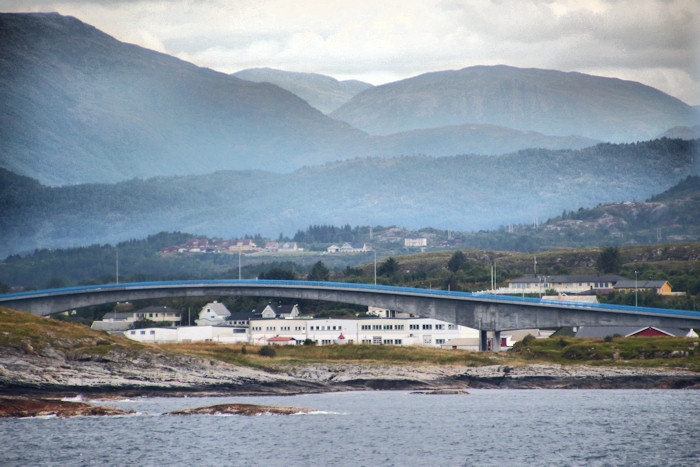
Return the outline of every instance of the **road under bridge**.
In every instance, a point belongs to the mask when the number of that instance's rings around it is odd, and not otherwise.
[[[487,349],[487,331],[493,332],[493,349],[498,350],[501,331],[536,328],[547,329],[571,326],[647,326],[686,328],[700,328],[700,312],[562,301],[426,289],[347,283],[298,281],[251,280],[207,280],[203,281],[166,281],[99,285],[35,291],[0,295],[0,306],[44,316],[98,304],[175,297],[208,297],[241,296],[317,300],[379,307],[437,319],[481,330],[481,349]]]

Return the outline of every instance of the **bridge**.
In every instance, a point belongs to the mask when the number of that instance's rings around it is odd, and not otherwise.
[[[480,330],[481,348],[487,349],[487,331],[493,332],[493,348],[498,351],[501,331],[536,328],[547,329],[571,326],[647,326],[689,328],[700,328],[700,312],[576,302],[427,289],[334,282],[257,280],[204,280],[200,281],[166,281],[97,285],[25,292],[0,295],[0,306],[44,316],[98,304],[158,298],[244,296],[317,300],[379,307],[437,319]]]

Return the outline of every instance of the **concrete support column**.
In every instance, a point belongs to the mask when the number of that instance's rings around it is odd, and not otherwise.
[[[480,330],[479,333],[479,349],[480,351],[484,351],[488,350],[488,346],[487,331],[485,330]]]
[[[492,350],[495,351],[500,351],[501,347],[501,331],[494,331],[493,334],[493,339]]]

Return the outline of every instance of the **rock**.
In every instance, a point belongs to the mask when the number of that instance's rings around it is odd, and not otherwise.
[[[27,417],[50,416],[64,417],[81,416],[92,416],[123,415],[135,412],[110,407],[89,405],[81,402],[73,402],[60,400],[40,399],[36,399],[16,397],[0,397],[0,418],[15,417]]]
[[[456,389],[435,389],[437,390],[423,391],[415,391],[411,392],[411,394],[434,395],[465,395],[470,393],[466,390]]]
[[[309,413],[313,409],[287,406],[268,406],[248,404],[220,404],[218,405],[178,410],[167,413],[169,415],[183,415],[202,414],[217,415],[226,414],[250,416],[255,415],[288,415],[300,413]]]

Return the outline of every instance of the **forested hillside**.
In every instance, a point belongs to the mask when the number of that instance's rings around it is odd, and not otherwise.
[[[496,229],[500,226],[540,223],[559,214],[611,202],[643,200],[662,192],[688,176],[700,173],[697,141],[663,140],[621,145],[603,144],[577,151],[529,150],[497,157],[463,156],[436,158],[422,156],[380,159],[358,159],[299,170],[288,175],[259,171],[220,172],[199,176],[138,179],[111,185],[88,184],[62,187],[42,187],[36,181],[0,170],[0,229],[3,233],[0,256],[41,248],[64,248],[96,243],[113,243],[165,231],[177,231],[228,238],[258,233],[271,238],[286,235],[312,224],[357,225],[399,225],[413,230],[428,226],[444,230],[471,231]]]

